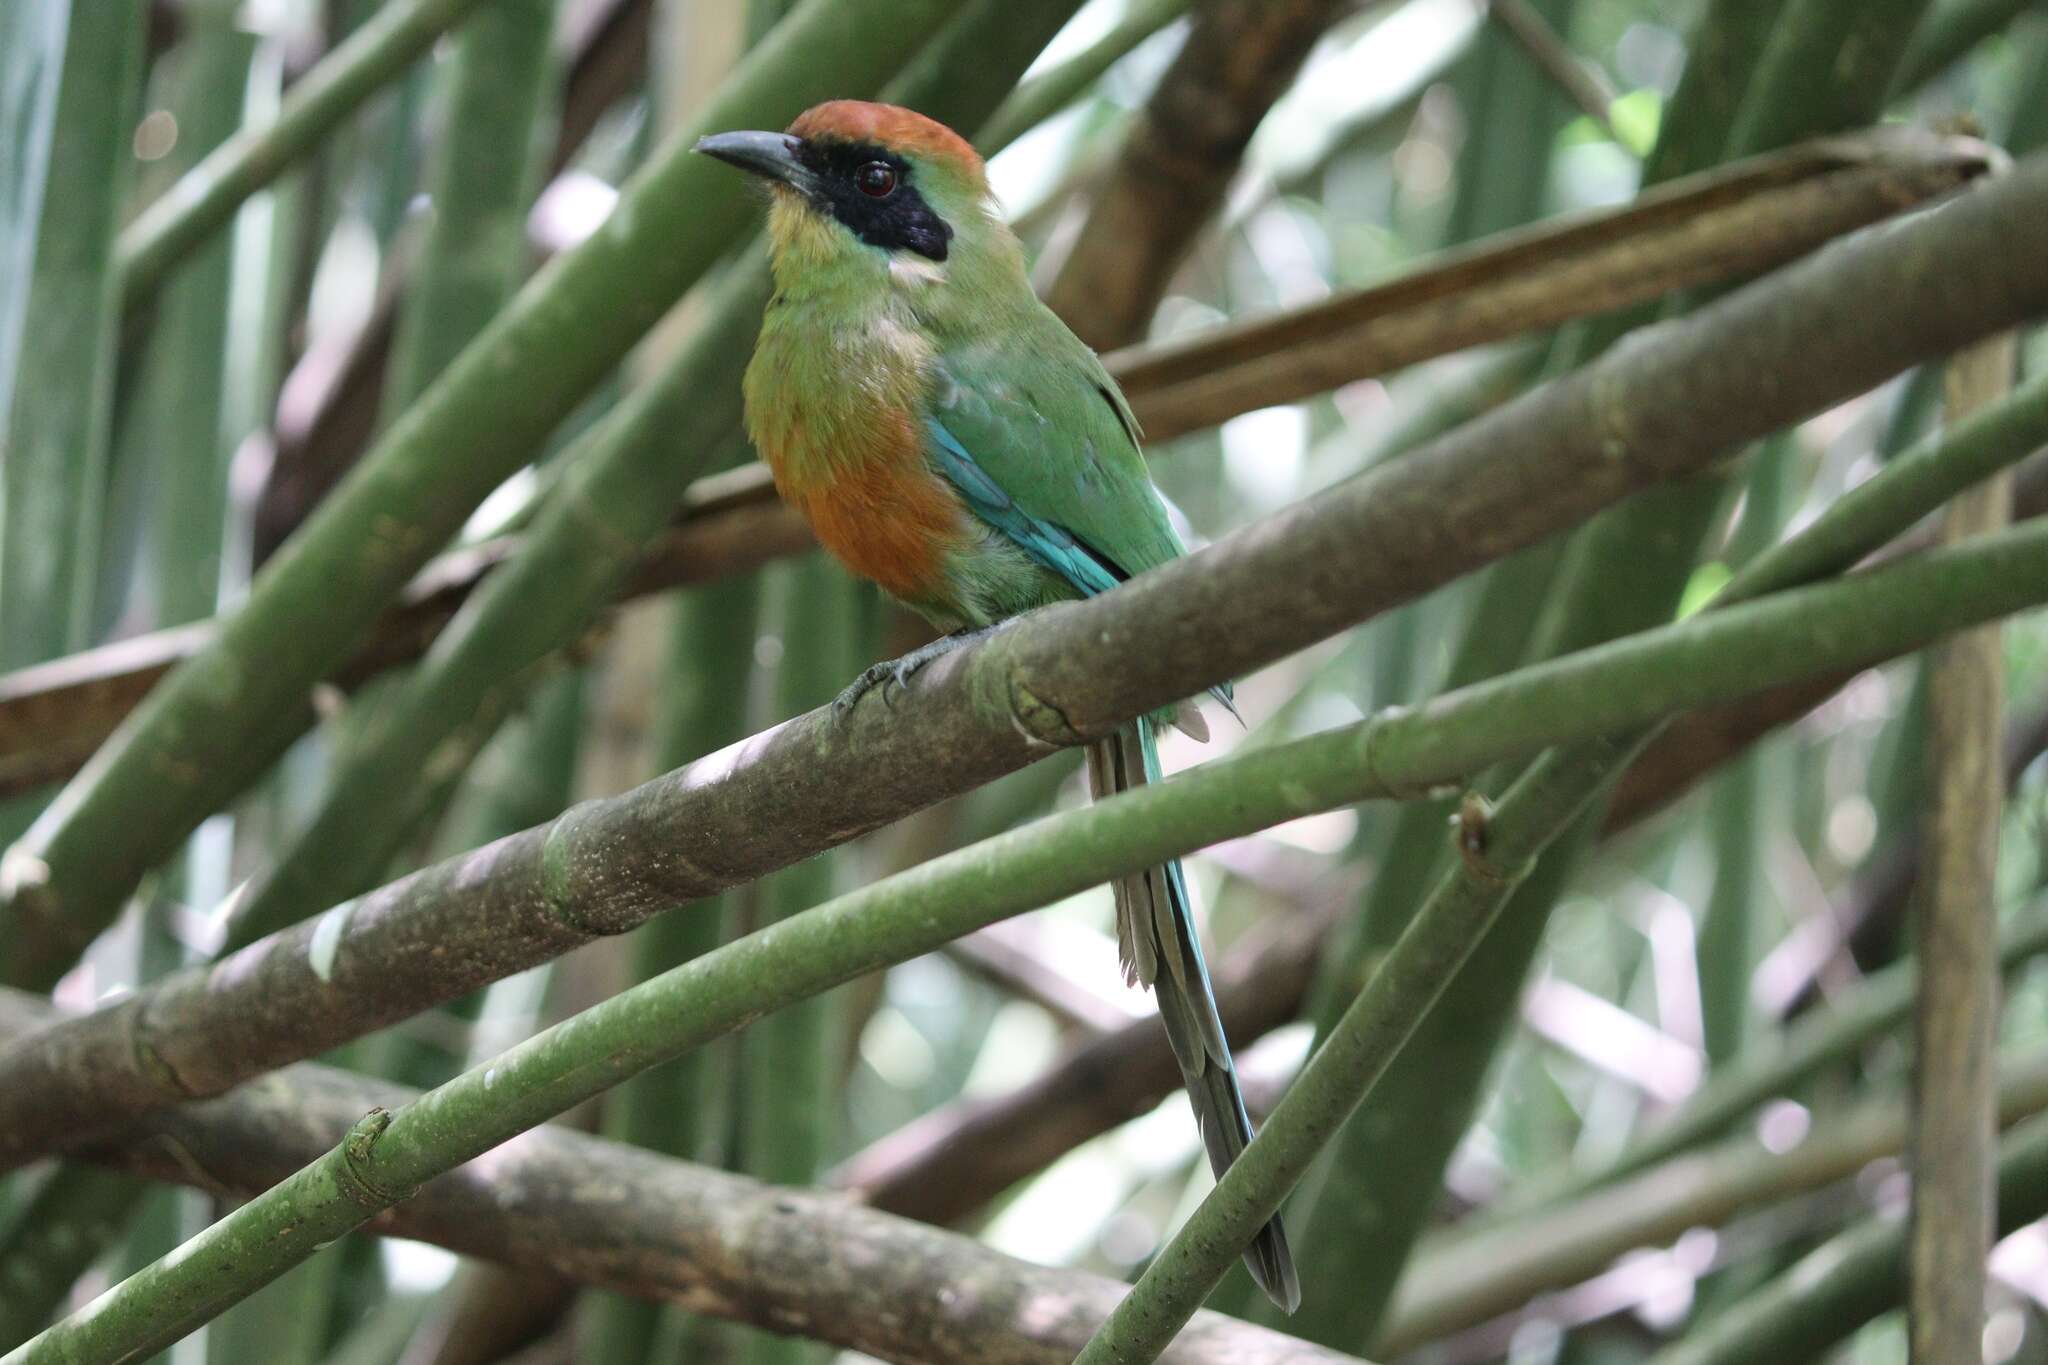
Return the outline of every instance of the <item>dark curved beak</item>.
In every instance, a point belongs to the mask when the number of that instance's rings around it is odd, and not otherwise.
[[[800,140],[780,132],[734,131],[700,138],[694,149],[753,174],[802,189],[810,178],[810,171],[796,158]]]

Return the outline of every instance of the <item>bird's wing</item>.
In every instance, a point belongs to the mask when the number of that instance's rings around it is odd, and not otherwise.
[[[980,515],[1088,596],[1125,578],[1163,564],[1184,552],[1138,451],[1135,427],[1117,389],[1092,353],[1062,328],[1061,332],[951,348],[940,359],[928,419],[931,461]]]

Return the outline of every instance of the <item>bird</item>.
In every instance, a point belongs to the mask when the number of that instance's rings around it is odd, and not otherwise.
[[[768,235],[773,288],[743,384],[747,428],[782,497],[806,517],[818,541],[848,568],[947,632],[927,647],[864,671],[835,703],[844,711],[877,685],[885,698],[924,664],[1041,606],[1099,595],[1186,552],[1141,456],[1142,434],[1128,402],[1099,359],[1032,291],[1022,248],[991,191],[983,161],[963,136],[906,107],[837,99],[808,108],[782,132],[732,131],[701,138],[695,149],[758,177],[769,188]],[[1218,1177],[1254,1137],[1202,951],[1185,873],[1174,860],[1114,882],[1120,955],[1127,979],[1152,991]],[[1087,765],[1097,797],[1161,779],[1156,732],[1168,723],[1206,740],[1199,711],[1187,704],[1135,720],[1090,746]],[[1290,1314],[1300,1303],[1299,1279],[1277,1214],[1244,1251],[1249,1270],[1266,1295]],[[1210,692],[1235,714],[1227,686]]]

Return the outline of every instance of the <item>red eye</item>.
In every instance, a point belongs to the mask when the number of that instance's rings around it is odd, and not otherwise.
[[[896,171],[887,162],[873,161],[862,165],[855,173],[855,183],[862,193],[873,198],[884,198],[894,191],[898,183]]]

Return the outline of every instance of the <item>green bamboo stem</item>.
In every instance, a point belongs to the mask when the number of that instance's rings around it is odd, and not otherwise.
[[[405,788],[405,776],[428,762],[459,772],[490,732],[472,718],[505,709],[525,684],[524,672],[575,640],[618,589],[662,530],[691,479],[705,472],[740,424],[740,380],[770,289],[764,248],[758,245],[712,286],[682,342],[656,373],[564,453],[565,473],[511,562],[495,572],[334,773],[313,817],[240,901],[229,941],[241,945],[376,884],[417,816],[410,803],[379,796]],[[971,125],[999,95],[1004,71],[1022,71],[1074,6],[1068,3],[1022,7],[999,0],[977,0],[891,88],[889,97]],[[961,84],[957,71],[964,63],[979,73],[977,82]]]
[[[1140,44],[1185,14],[1192,0],[1135,0],[1114,27],[1088,48],[1019,84],[993,113],[982,131],[980,140],[990,147],[1003,147],[1071,105],[1092,88],[1104,73]]]
[[[110,1118],[233,1083],[271,1063],[311,1053],[684,901],[745,881],[971,786],[1308,643],[1459,571],[1467,530],[1488,549],[1510,548],[1537,492],[1594,502],[1634,474],[1673,472],[1772,426],[1917,348],[1937,346],[1988,308],[2006,317],[2032,302],[2019,283],[2044,263],[2006,228],[2002,206],[2031,183],[2048,198],[2048,168],[2023,167],[1997,185],[1885,235],[1854,243],[1723,302],[1461,431],[1094,601],[1045,612],[924,672],[913,687],[918,725],[871,705],[839,721],[815,712],[643,789],[638,799],[587,805],[557,823],[416,875],[256,948],[238,972],[178,977],[114,1009],[51,1032],[49,1048],[0,1056],[0,1161]],[[1737,654],[1686,660],[1673,692],[1593,697],[1522,689],[1581,685],[1577,659],[1519,679],[1501,698],[1483,686],[1460,693],[1505,708],[1489,715],[1445,703],[1374,723],[1401,736],[1374,760],[1387,788],[1409,794],[1551,742],[1627,726],[1716,686],[1724,696],[1754,690],[1782,670],[1868,662],[1954,625],[1958,603],[1919,578],[1926,565],[2025,561],[2028,527],[1992,544],[1813,593],[1868,628],[1863,638],[1827,637],[1783,621],[1745,626]],[[1629,408],[1672,382],[1688,415],[1620,459],[1599,434],[1609,402]],[[1895,500],[1874,482],[1843,502],[1856,516],[1816,523],[1859,554],[1897,529]],[[1444,548],[1421,562],[1382,559],[1377,523],[1412,524],[1411,506],[1430,506]],[[1936,233],[1958,268],[1937,282],[1857,269],[1867,253],[1919,260],[1923,234]],[[2000,445],[2015,460],[2037,443],[2022,402],[1971,425],[1977,449]],[[1924,593],[1907,610],[1873,611],[1857,593],[1892,576]],[[404,951],[414,931],[476,945],[457,962]],[[1768,337],[1779,382],[1765,393],[1749,385],[1756,337]],[[1871,308],[1918,304],[1916,327],[1872,325]],[[1848,359],[1806,376],[1824,340],[1859,343]],[[128,1025],[147,1010],[151,1067],[139,1069]],[[1852,330],[1824,305],[1845,285],[1861,321]],[[49,1067],[60,1038],[93,1056],[91,1065]],[[1678,648],[1662,634],[1609,648],[1622,667],[1645,642]],[[1268,610],[1260,585],[1288,584],[1289,610]],[[1099,666],[1101,639],[1125,641],[1117,669]],[[1983,584],[1993,594],[2026,600],[2022,582]],[[1720,639],[1726,620],[1687,624]],[[620,839],[645,855],[622,863]],[[1978,293],[1973,266],[1995,272]]]
[[[208,242],[162,293],[143,360],[136,406],[127,419],[149,432],[153,488],[146,512],[150,558],[146,581],[158,626],[177,626],[212,616],[218,606],[227,534],[228,462],[241,433],[230,429],[227,390],[230,382],[229,327],[233,264],[231,239],[223,235]],[[241,123],[255,38],[237,28],[230,6],[193,5],[169,106],[180,130],[178,151],[195,164],[233,138]]]
[[[0,204],[0,414],[9,408],[21,352],[30,283],[33,279],[37,236],[45,198],[69,18],[68,5],[51,4],[0,8],[0,111]]]
[[[401,416],[495,315],[517,287],[526,267],[525,217],[539,168],[541,116],[558,0],[496,0],[464,27],[438,81],[446,113],[428,188],[430,217],[398,316],[382,403],[385,427]]]
[[[1713,879],[1697,935],[1696,956],[1705,1049],[1710,1065],[1717,1070],[1731,1063],[1745,1046],[1751,1027],[1751,989],[1760,894],[1766,883],[1758,871],[1766,812],[1773,804],[1764,779],[1763,758],[1753,752],[1740,757],[1721,775],[1710,793],[1706,824],[1713,851]],[[1728,562],[1745,565],[1775,542],[1798,500],[1791,481],[1801,466],[1797,439],[1782,435],[1765,444],[1756,455],[1742,488],[1744,515],[1725,552]]]
[[[16,668],[81,648],[88,642],[88,622],[98,558],[100,515],[109,431],[117,308],[111,249],[131,158],[128,145],[142,46],[142,17],[131,5],[78,2],[49,8],[70,13],[47,152],[47,175],[61,190],[42,199],[39,221],[18,225],[34,261],[22,274],[22,344],[0,389],[5,456],[0,465],[0,668]],[[6,135],[33,136],[25,126]]]
[[[1942,74],[1986,39],[2003,30],[2036,5],[2038,0],[1943,0],[1919,22],[1900,61],[1892,87],[1893,99],[1915,90]]]
[[[300,708],[310,686],[344,659],[350,643],[428,557],[666,308],[736,238],[754,211],[743,185],[691,149],[698,135],[720,128],[778,126],[821,95],[875,84],[904,57],[898,34],[928,30],[960,0],[810,0],[745,59],[699,113],[628,183],[606,228],[541,271],[272,560],[210,648],[170,675],[13,850],[4,909],[16,943],[5,968],[14,983],[48,984],[112,918],[140,876],[277,752],[253,742]]]
[[[395,0],[383,6],[313,70],[293,85],[271,124],[250,128],[217,149],[122,230],[117,249],[117,272],[124,301],[133,305],[159,286],[172,267],[225,224],[243,201],[274,179],[475,8],[480,0]]]
[[[975,1365],[1066,1365],[1127,1285],[1084,1272],[1029,1264],[922,1221],[884,1214],[836,1193],[781,1189],[548,1124],[493,1159],[449,1173],[385,1215],[377,1229],[517,1268],[824,1340],[887,1360],[957,1359],[962,1341],[973,1343]],[[370,1107],[399,1108],[419,1095],[391,1083],[309,1064],[292,1068],[266,1083],[153,1118],[109,1159],[155,1178],[203,1185],[244,1197],[260,1192],[324,1152]],[[1177,1344],[1169,1365],[1360,1365],[1355,1359],[1217,1315],[1203,1314]],[[0,1038],[17,1036],[54,1018],[48,1001],[0,990]]]
[[[1832,0],[1787,0],[1756,70],[1753,88],[1730,131],[1726,155],[1731,159],[1787,145],[1805,137],[1847,129],[1875,121],[1917,27],[1933,5],[1931,0],[1873,0],[1847,7]]]
[[[1810,1360],[1903,1300],[1906,1227],[1903,1219],[1878,1213],[1817,1247],[1770,1282],[1651,1358],[1651,1365],[1745,1365],[1758,1360]],[[2048,1117],[2036,1117],[2016,1127],[2000,1142],[1997,1168],[1998,1232],[2005,1235],[2048,1213]]]
[[[1397,715],[1237,758],[974,845],[782,921],[597,1006],[444,1086],[393,1116],[375,1110],[331,1153],[25,1346],[16,1359],[111,1360],[168,1343],[434,1177],[639,1071],[771,1011],[1005,917],[1194,848],[1349,801],[1382,786],[1387,761],[1401,767],[1405,716]],[[1490,815],[1474,810],[1465,829],[1465,874],[1447,879],[1273,1114],[1264,1131],[1082,1354],[1080,1362],[1155,1358],[1230,1264],[1248,1237],[1400,1047],[1546,844],[1593,791],[1582,750],[1556,750],[1533,766]],[[1993,602],[2009,610],[2048,595],[2048,525],[2003,533],[1848,581],[1796,590],[1528,671],[1529,678],[1579,674],[1548,706],[1569,716],[1641,704],[1696,690],[1705,658],[1765,659],[1805,641],[1838,639],[1931,610],[1948,626]],[[1489,690],[1488,713],[1517,712],[1503,681],[1444,698],[1415,714],[1442,720]],[[1604,742],[1604,761],[1616,768],[1636,744]],[[1738,638],[1769,622],[1771,649]],[[1607,665],[1595,686],[1583,676],[1588,658]],[[1625,730],[1609,713],[1594,716],[1603,730]],[[608,866],[627,851],[609,842]]]
[[[1825,1121],[1788,1151],[1773,1153],[1748,1136],[1674,1159],[1508,1233],[1460,1240],[1453,1246],[1420,1254],[1373,1349],[1389,1359],[1512,1310],[1547,1292],[1591,1278],[1631,1249],[1671,1242],[1691,1227],[1723,1226],[1740,1213],[1850,1178],[1871,1162],[1900,1154],[1907,1140],[1907,1101],[1903,1088]],[[2048,1059],[2037,1053],[2000,1066],[1995,1097],[1998,1128],[2016,1124],[2048,1107]]]
[[[1491,129],[1487,137],[1467,139],[1446,231],[1448,243],[1465,242],[1527,222],[1541,215],[1549,178],[1552,141],[1574,112],[1554,85],[1537,69],[1504,25],[1491,22],[1449,76],[1470,127]],[[1541,0],[1533,8],[1556,31],[1570,28],[1578,0]]]

